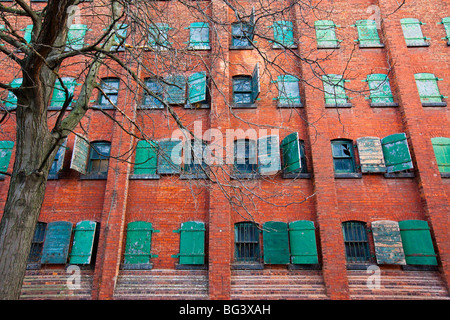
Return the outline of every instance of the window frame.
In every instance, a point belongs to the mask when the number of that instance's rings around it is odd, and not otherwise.
[[[98,100],[97,102],[97,106],[102,109],[115,109],[115,108],[108,100],[108,98],[112,102],[118,103],[120,86],[120,78],[111,77],[109,78],[103,78],[101,79],[101,83],[100,85],[103,92],[105,92],[105,96],[102,92],[99,92]],[[117,84],[117,88],[116,89],[113,85],[109,88],[107,87],[109,83]],[[113,99],[110,98],[113,97]]]
[[[336,139],[331,141],[331,145],[333,161],[334,171],[335,175],[344,174],[351,174],[356,173],[356,168],[355,153],[353,149],[353,142],[352,140],[344,139]],[[335,154],[335,150],[334,146],[339,145],[343,145],[346,144],[350,147],[346,150],[350,150],[350,155],[345,156],[337,155]],[[336,169],[336,160],[344,160],[346,159],[351,162],[351,171]]]
[[[366,264],[371,263],[373,259],[369,243],[368,230],[366,222],[352,220],[342,222],[342,227],[343,237],[345,249],[345,254],[347,265],[362,264]],[[346,230],[350,231],[353,238],[349,238],[349,232],[346,232]]]
[[[254,27],[251,23],[247,22],[236,22],[231,24],[231,44],[230,49],[253,49],[253,47]],[[240,43],[244,43],[244,42],[248,44],[237,44]]]
[[[250,139],[235,139],[233,147],[234,154],[233,168],[234,176],[237,178],[241,177],[244,178],[253,178],[259,175],[258,171],[257,154],[257,141]],[[238,142],[244,141],[244,156],[238,156],[238,153],[242,150],[238,150]],[[239,163],[238,159],[244,159],[244,163]],[[251,148],[253,148],[253,153],[251,152]],[[251,160],[254,159],[254,161]]]
[[[96,177],[100,179],[106,179],[108,174],[110,154],[111,150],[111,143],[107,141],[95,141],[90,143],[90,147],[88,159],[87,170],[86,176],[91,178]],[[106,162],[106,171],[102,171],[98,170],[93,171],[93,161],[99,161],[98,167],[101,168],[103,163]],[[109,151],[108,155],[103,154],[98,152],[96,146],[100,146],[109,147]]]
[[[240,264],[260,264],[262,261],[261,250],[261,246],[260,231],[256,223],[246,221],[234,223],[234,262]],[[244,232],[245,238],[240,237]],[[251,235],[251,237],[247,237],[247,235]]]
[[[159,78],[152,77],[144,78],[144,83],[151,93],[155,95],[156,97],[148,93],[144,88],[141,103],[139,109],[165,109],[165,92],[164,83],[161,82]],[[146,103],[147,99],[151,100],[150,103]],[[155,97],[161,98],[159,100]]]

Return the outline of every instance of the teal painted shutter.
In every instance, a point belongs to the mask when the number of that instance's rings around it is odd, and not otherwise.
[[[65,155],[66,149],[67,139],[65,139],[63,143],[59,148],[56,155],[51,168],[49,172],[51,174],[56,174],[62,169],[64,162]]]
[[[291,264],[318,264],[318,257],[316,240],[314,223],[312,221],[300,220],[299,221],[289,222],[289,236],[290,246]]]
[[[173,75],[175,76],[170,76],[165,79],[166,84],[166,96],[165,96],[167,104],[184,104],[186,101],[186,80],[184,76],[180,75]]]
[[[27,25],[25,29],[21,29],[24,31],[24,36],[23,36],[27,43],[31,43],[32,34],[33,30],[33,25]]]
[[[280,146],[283,160],[283,164],[282,168],[285,173],[293,173],[300,172],[301,168],[301,149],[298,134],[297,132],[290,134],[283,139]]]
[[[412,161],[405,133],[398,133],[386,137],[381,140],[384,158],[388,173],[392,172],[396,172],[406,170],[414,168],[413,167]]]
[[[164,23],[156,23],[156,24],[149,27],[149,46],[154,49],[165,50],[166,50],[169,45],[168,36],[168,32],[169,28],[168,24]]]
[[[55,108],[62,108],[63,105],[66,99],[66,93],[61,84],[58,78],[55,82],[52,98],[51,102],[50,107]],[[77,84],[75,79],[65,77],[67,78],[62,78],[63,83],[66,88],[67,88],[69,96],[73,96],[75,88]]]
[[[444,25],[444,29],[446,33],[446,37],[442,38],[443,39],[447,40],[447,44],[450,45],[450,17],[444,17],[441,22],[439,23]]]
[[[378,264],[398,264],[402,265],[406,264],[405,257],[403,249],[401,236],[399,227],[398,222],[394,221],[386,221],[376,221],[371,223],[372,232],[374,241],[376,258]]]
[[[450,138],[440,137],[434,137],[436,138],[431,138],[431,140],[435,155],[438,167],[440,172],[443,173],[450,173]]]
[[[335,75],[332,74],[328,75],[324,75],[322,79],[323,79],[323,83],[325,98],[325,103],[329,105],[343,104],[347,103],[348,98],[345,92],[345,87],[344,85],[345,81],[342,77],[342,75]]]
[[[426,39],[423,35],[421,27],[422,23],[418,19],[410,18],[406,18],[400,20],[405,40],[407,46],[423,46],[427,45]]]
[[[80,50],[84,45],[84,41],[85,35],[88,29],[86,25],[80,24],[72,24],[69,29],[67,37],[67,44],[66,44],[69,49],[76,50]]]
[[[442,98],[444,98],[444,96],[440,94],[439,88],[437,82],[440,79],[434,76],[434,74],[428,73],[418,73],[420,74],[415,74],[415,78],[418,90],[420,97],[422,103],[438,103],[442,102]]]
[[[253,103],[255,102],[260,92],[260,76],[259,63],[257,63],[253,71],[252,76],[252,95]]]
[[[361,170],[362,173],[367,173],[371,172],[375,173],[380,172],[386,172],[386,168],[384,160],[383,152],[380,138],[374,137],[361,137],[356,140],[360,160]]]
[[[294,45],[293,28],[293,23],[290,21],[277,21],[273,23],[274,41],[273,48],[293,47]]]
[[[296,77],[289,75],[280,75],[277,80],[278,86],[278,98],[279,104],[284,105],[296,105],[301,104],[299,86],[299,81]]]
[[[119,24],[118,23],[117,28],[114,33],[114,41],[115,45],[111,47],[111,50],[116,50],[124,46],[127,35],[128,24]]]
[[[171,257],[179,257],[179,264],[192,264],[196,265],[200,264],[204,264],[205,252],[205,226],[203,222],[193,221],[182,223],[180,230],[173,230],[180,233],[180,253]]]
[[[406,263],[412,265],[438,265],[428,224],[426,221],[418,220],[406,220],[404,221],[400,221],[399,224],[403,247],[406,258]]]
[[[42,254],[41,261],[42,264],[65,264],[67,261],[67,257],[69,249],[72,231],[72,223],[64,221],[58,221],[54,222],[48,223],[45,238]]]
[[[0,141],[0,172],[7,172],[12,154],[12,151],[14,146],[14,142],[12,141]],[[0,174],[1,177],[4,174]]]
[[[290,260],[289,247],[289,243],[288,228],[287,223],[281,222],[270,221],[263,224],[263,237],[264,259],[264,264],[289,264]]]
[[[124,261],[125,264],[148,264],[151,257],[157,257],[151,254],[151,240],[153,232],[158,232],[158,230],[154,230],[150,222],[138,221],[130,222],[127,227],[127,235],[125,248]]]
[[[210,49],[209,36],[209,25],[208,23],[200,22],[195,22],[190,24],[190,37],[189,46],[194,49]]]
[[[95,234],[97,223],[93,221],[82,221],[77,223],[74,229],[74,236],[72,245],[72,249],[70,255],[70,264],[90,264],[92,256]]]
[[[379,37],[375,20],[357,20],[356,25],[358,32],[358,39],[360,47],[378,47],[381,45]]]
[[[370,92],[370,98],[372,101],[372,103],[379,104],[385,104],[394,103],[393,97],[388,76],[384,74],[369,74],[366,80],[368,84]]]
[[[15,94],[10,91],[9,90],[5,106],[8,111],[17,107],[17,98]],[[21,78],[16,78],[18,79],[14,79],[10,84],[11,87],[14,88],[19,88],[22,84],[23,79]]]
[[[333,21],[325,20],[319,20],[315,22],[315,30],[316,34],[317,48],[338,48],[340,41],[336,38],[336,34],[335,30],[336,26]]]
[[[206,100],[206,72],[200,72],[198,73],[192,74],[188,79],[188,100],[190,104],[192,104],[202,102]]]
[[[176,174],[180,172],[182,144],[182,140],[171,139],[167,140],[162,140],[158,142],[159,147],[158,154],[158,159],[157,157],[158,165],[157,170],[159,174]]]
[[[76,136],[73,149],[71,162],[70,169],[76,170],[82,174],[86,174],[87,170],[88,161],[89,153],[89,149],[90,149],[88,141],[85,137]]]
[[[281,170],[280,156],[279,145],[279,136],[275,135],[263,137],[258,139],[258,168],[261,175],[272,175],[276,173]]]
[[[158,149],[158,145],[156,142],[152,141],[149,142],[144,140],[140,140],[137,144],[136,148],[136,152],[134,170],[134,174],[156,174],[157,168]]]

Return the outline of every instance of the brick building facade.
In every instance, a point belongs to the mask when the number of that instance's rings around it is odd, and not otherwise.
[[[222,1],[196,1],[207,14],[225,23],[218,28],[175,1],[155,1],[165,16],[155,30],[167,32],[169,45],[183,47],[190,38],[191,51],[180,59],[170,55],[156,60],[154,50],[141,50],[142,66],[126,50],[117,52],[143,80],[155,73],[180,73],[188,79],[184,102],[171,105],[185,126],[192,130],[199,126],[203,137],[216,128],[223,134],[239,129],[232,141],[247,141],[245,159],[258,158],[259,167],[243,166],[238,175],[230,164],[226,175],[222,166],[212,166],[214,184],[203,178],[199,171],[188,171],[182,154],[177,168],[146,145],[119,127],[105,113],[139,136],[138,127],[162,148],[178,126],[166,109],[152,98],[145,109],[140,88],[112,62],[101,70],[100,78],[110,101],[116,101],[123,114],[108,107],[108,102],[101,97],[92,102],[104,111],[90,110],[76,132],[95,144],[88,145],[71,133],[49,179],[39,222],[43,232],[36,232],[34,246],[36,253],[24,281],[22,298],[117,299],[354,299],[394,298],[449,299],[450,278],[449,221],[450,171],[450,120],[446,96],[450,91],[449,46],[450,10],[448,1],[410,1],[399,8],[390,0],[324,1],[319,12],[294,5],[279,16],[257,19],[252,43],[231,29],[236,13]],[[276,146],[267,155],[276,171],[267,170],[256,151],[264,135],[249,138],[244,133],[276,127]],[[12,172],[14,150],[14,117],[2,123],[0,134],[8,172]],[[80,15],[86,44],[102,31],[101,19]],[[254,1],[239,1],[250,23],[262,13]],[[21,77],[5,62],[1,76],[4,84]],[[9,177],[5,175],[0,183],[0,202],[6,201]],[[81,274],[81,287],[67,286],[67,278]],[[127,47],[138,47],[133,38],[132,26],[126,32]],[[78,64],[67,65],[67,76],[76,77]],[[138,156],[149,153],[149,166],[136,161]],[[207,85],[197,98],[194,88],[204,80]],[[54,122],[57,106],[49,112],[49,123]],[[250,213],[234,204],[242,199]],[[284,1],[271,3],[271,9],[285,5]],[[81,12],[86,14],[91,3],[83,3]],[[117,156],[130,154],[128,161],[117,160]],[[131,117],[139,126],[130,126],[127,117]],[[28,21],[15,21],[23,29]],[[228,185],[239,186],[240,194]],[[160,87],[149,85],[156,94]],[[161,44],[157,39],[148,46]],[[114,79],[120,79],[116,91]]]

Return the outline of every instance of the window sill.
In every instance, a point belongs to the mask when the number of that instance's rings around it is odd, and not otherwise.
[[[58,180],[59,178],[59,173],[55,173],[57,174],[48,174],[47,180]]]
[[[114,106],[110,105],[101,105],[95,104],[97,105],[94,105],[90,108],[95,110],[97,109],[106,110],[115,110],[116,108]]]
[[[160,106],[156,107],[149,105],[141,105],[137,107],[137,109],[146,110],[163,110],[164,108],[164,106]]]
[[[274,45],[273,44],[272,49],[296,49],[299,47],[296,45]]]
[[[282,178],[285,179],[309,179],[311,178],[311,174],[309,173],[283,173]]]
[[[450,172],[445,172],[447,173],[440,173],[442,179],[443,178],[450,178]]]
[[[330,104],[326,103],[325,106],[325,108],[351,108],[353,105],[350,103],[340,103],[334,104],[336,103]]]
[[[211,50],[211,47],[209,46],[199,46],[197,47],[193,46],[189,46],[187,49],[191,51],[204,51]]]
[[[62,107],[56,106],[58,107],[52,106],[50,106],[46,109],[49,111],[58,111],[62,110]],[[64,111],[66,111],[73,110],[71,109],[73,108],[69,107]]]
[[[288,270],[321,270],[321,266],[318,264],[288,264],[287,267]]]
[[[210,107],[211,106],[207,103],[197,103],[193,104],[185,104],[184,107],[186,109],[209,109]]]
[[[278,103],[277,106],[279,108],[301,108],[304,106],[300,103]]]
[[[367,262],[365,263],[361,262],[363,263],[349,263],[346,265],[346,269],[349,270],[367,270],[369,267],[374,265],[374,263]]]
[[[384,48],[385,46],[386,45],[380,43],[378,44],[359,44],[359,48],[363,49],[368,48],[366,49],[375,48]]]
[[[106,180],[107,178],[107,174],[88,174],[84,175],[80,175],[80,180]]]
[[[230,46],[229,49],[232,50],[253,50],[253,46]]]
[[[233,104],[230,106],[234,109],[256,109],[257,107],[258,106],[254,103],[252,104]]]
[[[335,173],[335,175],[334,175],[336,179],[361,179],[362,177],[362,173]]]
[[[231,267],[231,270],[264,270],[264,265],[260,263],[232,263],[230,267]]]
[[[160,179],[160,175],[156,174],[131,174],[129,177],[130,180],[156,180]]]
[[[422,106],[425,107],[446,107],[447,105],[447,103],[445,102],[433,102],[429,103],[422,103]]]
[[[386,178],[414,178],[415,176],[414,172],[401,172],[395,173],[397,172],[393,172],[389,173],[385,173],[384,176]]]
[[[437,271],[440,269],[436,266],[430,265],[402,265],[401,267],[403,271]]]
[[[398,103],[372,103],[371,102],[370,107],[376,108],[393,107],[397,107],[399,106]]]
[[[331,46],[322,45],[324,46],[317,46],[317,49],[340,49],[340,45],[338,44]]]
[[[41,264],[39,263],[30,263],[32,264],[27,264],[26,269],[27,270],[40,270],[41,268]]]
[[[123,270],[150,270],[153,268],[153,264],[151,263],[142,263],[138,264],[121,264],[120,269]]]
[[[412,47],[429,47],[430,45],[429,43],[423,42],[425,43],[411,44],[407,44],[408,49],[409,48]]]
[[[178,262],[175,266],[175,270],[207,270],[208,266],[205,264],[200,264],[196,265],[192,264],[178,264]]]
[[[180,179],[183,180],[203,180],[208,179],[207,175],[203,173],[184,173],[180,175]]]
[[[260,174],[258,173],[232,173],[231,178],[231,179],[236,180],[245,179],[249,180],[254,179],[258,179],[260,178]]]

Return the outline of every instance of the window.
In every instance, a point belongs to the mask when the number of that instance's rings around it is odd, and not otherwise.
[[[263,235],[264,257],[264,264],[289,264],[290,260],[289,243],[288,227],[287,223],[275,221],[269,221],[263,224]]]
[[[12,151],[14,146],[14,142],[12,141],[0,141],[0,178],[4,178],[4,174],[1,173],[6,173],[8,169],[10,161],[12,155]]]
[[[435,156],[439,170],[440,173],[450,173],[450,138],[440,137],[434,137],[436,138],[431,138],[431,140],[434,151]]]
[[[80,50],[84,45],[84,41],[85,35],[88,29],[86,25],[80,24],[73,24],[71,25],[70,25],[67,37],[66,50]]]
[[[273,48],[296,48],[296,46],[294,42],[293,27],[293,23],[290,21],[275,21],[272,27],[274,35]]]
[[[201,50],[205,50],[210,49],[209,34],[209,25],[208,23],[200,22],[191,23],[191,24],[189,28],[190,30],[190,34],[189,47],[192,49]]]
[[[7,98],[5,105],[6,110],[12,110],[16,108],[17,106],[17,98],[15,94],[9,90]],[[23,79],[21,78],[16,78],[18,79],[14,79],[10,84],[10,87],[15,88],[19,88],[22,84]]]
[[[260,250],[259,231],[257,225],[251,222],[241,222],[235,224],[235,232],[234,236],[235,246],[235,252],[234,254],[236,262],[251,263],[260,263]]]
[[[149,31],[149,47],[155,50],[167,50],[170,45],[170,43],[168,40],[168,30],[172,29],[170,28],[169,28],[168,24],[164,23],[155,23],[154,25],[150,26]]]
[[[136,152],[134,168],[134,175],[156,175],[157,171],[158,144],[153,141],[140,140],[137,144],[136,148]]]
[[[137,269],[144,268],[150,264],[150,258],[158,256],[151,253],[152,234],[160,230],[154,230],[152,224],[149,222],[141,221],[137,221],[128,223],[127,230],[125,249],[124,258],[124,269]]]
[[[156,109],[164,109],[164,92],[162,83],[157,79],[146,79],[145,84],[148,89],[151,93],[151,94],[144,90],[143,100],[141,108]]]
[[[435,253],[431,235],[427,221],[417,220],[407,220],[403,221],[400,221],[399,224],[402,242],[407,264],[410,265],[437,265],[436,253]]]
[[[256,143],[254,140],[244,139],[234,141],[234,170],[238,173],[247,174],[252,173],[256,173],[258,168],[257,164],[256,147]]]
[[[158,159],[157,157],[158,165],[157,170],[158,174],[176,174],[180,173],[181,169],[182,155],[182,141],[177,139],[166,139],[158,142]]]
[[[324,75],[322,79],[323,79],[323,83],[325,99],[325,107],[349,107],[352,105],[348,103],[348,97],[345,91],[345,82],[349,81],[343,79],[342,75],[337,75],[331,74],[329,75]]]
[[[253,36],[254,26],[250,23],[239,22],[237,23],[233,23],[231,27],[232,35],[232,48],[247,48],[252,47]]]
[[[368,84],[370,92],[371,106],[375,107],[380,106],[396,106],[398,105],[394,102],[389,80],[388,76],[384,74],[369,74],[365,80]]]
[[[299,87],[299,82],[298,78],[290,75],[282,75],[278,77],[277,81],[278,87],[278,98],[276,98],[278,101],[278,107],[301,107],[301,101]]]
[[[236,76],[232,78],[233,84],[233,99],[234,107],[253,107],[259,95],[260,91],[260,85],[259,64],[257,64],[254,69],[252,76]]]
[[[45,239],[42,251],[41,264],[65,264],[67,260],[69,249],[72,232],[72,223],[65,221],[55,221],[47,224],[47,228],[45,236]]]
[[[105,78],[101,80],[101,88],[104,93],[100,93],[98,103],[100,107],[105,108],[111,108],[115,107],[112,105],[117,105],[118,98],[119,84],[120,83],[119,79],[115,78]]]
[[[108,170],[110,153],[111,146],[109,142],[92,142],[91,145],[89,158],[88,169],[87,173],[93,175],[91,174],[95,174],[106,178]]]
[[[423,106],[444,106],[447,104],[441,100],[444,98],[449,98],[440,94],[437,80],[440,81],[443,79],[437,78],[434,74],[428,73],[419,73],[415,75],[415,79],[421,101]]]
[[[278,173],[281,169],[280,152],[280,148],[279,139],[278,135],[268,135],[270,136],[265,136],[258,139],[258,151],[257,149],[258,157],[258,170],[259,174],[264,175],[272,175]]]
[[[356,26],[358,31],[358,38],[357,42],[359,42],[359,47],[364,48],[385,47],[380,41],[375,20],[358,20],[354,26]]]
[[[92,259],[93,255],[94,242],[96,234],[97,222],[93,221],[80,221],[75,225],[72,246],[70,256],[70,264],[77,264],[86,265],[90,264]]]
[[[354,159],[353,146],[351,140],[332,140],[332,151],[334,167],[335,173],[352,173],[356,172],[356,168]]]
[[[205,226],[204,222],[192,221],[181,223],[181,228],[177,230],[174,230],[174,232],[180,233],[180,250],[179,254],[171,256],[174,258],[179,258],[179,265],[201,265],[205,263]]]
[[[346,258],[348,263],[359,263],[370,262],[370,254],[367,233],[366,227],[365,223],[356,221],[350,221],[342,223],[343,234],[345,247]]]
[[[42,222],[37,222],[33,238],[27,263],[30,265],[36,264],[40,264],[41,259],[45,233],[47,225],[46,223]]]
[[[400,20],[405,40],[407,47],[429,46],[429,44],[425,41],[430,39],[425,37],[424,38],[421,27],[424,23],[420,22],[418,19],[410,18],[405,18]]]
[[[289,222],[289,238],[290,246],[291,264],[318,264],[318,257],[316,240],[314,222],[311,221],[301,220]]]
[[[184,151],[184,172],[192,174],[204,174],[204,172],[207,168],[205,161],[206,152],[207,145],[205,142],[193,139],[186,141]]]
[[[450,45],[450,17],[444,17],[441,22],[439,23],[444,25],[444,28],[446,33],[446,37],[442,38],[443,40],[447,40],[447,45]]]
[[[48,109],[51,110],[55,109],[58,110],[62,108],[67,98],[71,97],[73,98],[75,87],[77,84],[75,79],[67,77],[61,79],[63,86],[58,78],[56,79],[53,92],[52,99],[50,105]],[[72,101],[70,101],[68,107],[70,107]],[[68,94],[68,97],[65,95]],[[66,92],[67,89],[67,94]]]
[[[336,34],[335,29],[340,26],[335,25],[333,21],[325,20],[319,20],[315,22],[315,26],[317,46],[318,49],[332,49],[339,48],[339,44],[341,41],[336,38]]]

